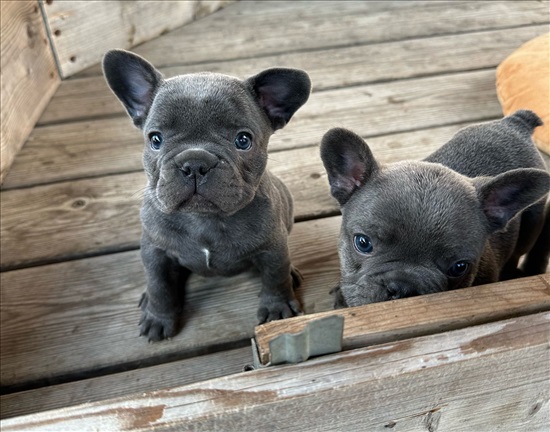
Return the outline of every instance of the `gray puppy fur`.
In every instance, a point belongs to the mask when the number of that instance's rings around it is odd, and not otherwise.
[[[121,50],[111,50],[104,56],[103,69],[107,82],[145,138],[143,161],[148,180],[141,212],[142,228],[141,253],[147,280],[147,288],[140,303],[143,312],[140,324],[141,333],[153,342],[174,336],[179,330],[183,310],[185,285],[192,272],[205,276],[228,276],[252,269],[259,271],[262,280],[258,316],[260,322],[289,317],[302,312],[293,290],[302,282],[299,272],[291,266],[287,241],[293,222],[293,207],[291,195],[283,183],[266,169],[268,140],[275,130],[282,128],[308,99],[311,85],[308,75],[301,70],[271,68],[243,81],[226,75],[210,73],[187,74],[166,79],[148,62],[135,54]]]
[[[543,123],[532,111],[521,110],[501,120],[463,128],[446,144],[423,161],[407,161],[385,165],[377,162],[362,138],[345,129],[331,129],[322,139],[321,154],[328,176],[332,194],[340,203],[343,217],[339,245],[341,268],[340,287],[336,289],[335,307],[354,306],[488,283],[524,275],[543,273],[548,263],[550,245],[548,213],[545,217],[545,202],[550,186],[550,176],[544,169],[544,163],[531,138],[534,128]],[[527,253],[522,269],[518,269],[518,260]]]

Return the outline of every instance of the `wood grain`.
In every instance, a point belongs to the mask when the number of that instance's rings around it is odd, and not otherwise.
[[[334,88],[431,75],[495,67],[521,44],[547,31],[548,24],[533,26],[418,39],[409,39],[391,42],[299,52],[293,52],[241,60],[211,62],[161,68],[166,77],[187,73],[206,71],[216,72],[245,78],[264,69],[276,66],[298,68],[307,71],[312,81],[314,92]],[[88,78],[67,80],[62,84],[39,120],[40,125],[126,114],[122,106],[108,88],[102,75]]]
[[[135,1],[104,1],[91,3],[86,1],[57,1],[45,2],[44,9],[52,37],[52,41],[63,77],[65,78],[92,65],[99,63],[104,53],[110,48],[130,48],[215,11],[228,2],[224,0],[201,0],[150,2]]]
[[[545,24],[550,21],[549,5],[547,1],[500,2],[486,1],[453,2],[411,1],[348,1],[343,8],[340,1],[310,1],[306,2],[276,1],[237,2],[202,20],[190,24],[136,47],[135,51],[146,58],[158,67],[225,60],[242,59],[246,62],[251,58],[283,53],[313,51],[319,49],[386,42],[430,36],[451,35],[468,32],[501,29],[526,25]],[[85,71],[87,75],[101,75],[100,67]]]
[[[312,94],[307,104],[298,111],[287,127],[273,135],[270,141],[271,153],[294,148],[318,145],[324,133],[331,127],[346,127],[365,137],[389,134],[467,122],[476,122],[501,116],[501,109],[496,96],[493,70],[488,70],[406,80],[337,89]],[[23,150],[6,181],[6,187],[12,187],[50,181],[68,177],[73,179],[80,171],[84,176],[140,169],[137,153],[142,150],[142,139],[127,117],[114,118],[37,128],[29,140],[29,146]],[[399,152],[405,159],[409,157],[406,148],[401,148]]]
[[[0,311],[0,337],[1,384],[5,389],[26,383],[40,384],[51,383],[61,376],[70,379],[84,378],[87,372],[107,368],[112,372],[130,367],[159,364],[166,361],[186,358],[233,347],[235,343],[248,344],[257,321],[256,315],[260,282],[257,276],[246,273],[232,278],[193,278],[187,290],[187,307],[184,313],[185,323],[183,331],[170,341],[149,345],[145,339],[138,337],[138,323],[140,315],[137,304],[146,285],[138,250],[20,270],[0,273],[1,292]],[[303,273],[305,281],[298,293],[307,314],[331,309],[333,301],[328,291],[336,285],[339,278],[339,268],[336,246],[340,223],[339,216],[295,224],[290,238],[289,245],[293,262]]]
[[[270,430],[276,431],[357,430],[438,430],[453,431],[476,430],[528,430],[541,431],[548,427],[548,335],[550,331],[550,315],[537,314],[429,336],[374,346],[323,357],[297,365],[267,368],[166,390],[135,395],[1,421],[3,431],[82,430],[111,429],[115,430],[196,431],[247,431]]]
[[[252,351],[250,345],[242,348],[228,349],[217,353],[198,356],[183,360],[164,363],[156,366],[144,367],[129,371],[39,388],[0,396],[0,411],[2,419],[55,409],[124,396],[129,394],[155,391],[175,387],[242,372],[245,366],[252,364]]]
[[[256,327],[255,335],[260,361],[266,366],[271,360],[269,342],[283,333],[295,334],[303,330],[307,324],[314,320],[333,315],[340,315],[344,317],[343,349],[347,350],[382,343],[457,329],[529,314],[550,310],[550,288],[541,276],[530,277],[447,292],[326,312],[272,322]]]
[[[16,155],[26,140],[60,82],[37,1],[2,1],[0,7],[2,36],[0,45],[1,61],[0,73],[2,104],[0,112],[1,138],[0,183],[3,181]]]

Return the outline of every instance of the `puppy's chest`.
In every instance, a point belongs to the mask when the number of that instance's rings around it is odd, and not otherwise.
[[[205,275],[232,275],[243,270],[243,261],[247,260],[251,254],[253,248],[233,232],[223,227],[196,227],[192,229],[188,229],[172,232],[166,252],[182,265],[197,273]]]

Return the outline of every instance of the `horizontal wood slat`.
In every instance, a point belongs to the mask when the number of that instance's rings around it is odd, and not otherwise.
[[[502,116],[501,109],[496,96],[493,71],[476,71],[465,73],[346,88],[314,93],[304,107],[299,110],[286,128],[274,134],[270,141],[271,153],[294,148],[318,145],[323,135],[329,128],[338,126],[350,128],[362,136],[371,136],[408,131],[466,122],[473,122]],[[116,171],[126,172],[131,168],[140,169],[139,154],[142,150],[143,140],[128,118],[122,117],[114,119],[100,120],[37,128],[18,158],[6,180],[6,188],[64,178],[65,170],[74,177],[79,172],[90,175]],[[113,159],[104,170],[101,166],[109,156]],[[401,153],[405,159],[407,149],[403,148]]]
[[[252,58],[298,51],[302,52],[337,47],[385,42],[429,36],[448,35],[548,23],[548,1],[496,2],[492,1],[446,2],[420,1],[347,1],[344,8],[339,1],[297,2],[296,1],[277,1],[237,2],[212,15],[136,47],[135,51],[149,60],[158,67],[174,65],[237,59],[241,59],[245,62]],[[101,75],[100,67],[94,67],[78,75]]]
[[[246,366],[252,364],[252,351],[250,345],[242,348],[231,349],[178,361],[169,362],[155,366],[141,368],[129,371],[39,388],[0,396],[0,408],[2,419],[92,402],[138,393],[160,390],[175,387],[242,372]]]
[[[548,31],[548,24],[542,25],[455,35],[330,49],[319,51],[282,54],[251,59],[166,67],[161,69],[167,78],[179,74],[207,71],[216,72],[245,78],[270,67],[289,67],[305,69],[310,76],[314,91],[361,85],[378,81],[385,81],[495,67],[522,43]],[[39,121],[40,125],[126,114],[123,107],[111,92],[102,76],[68,80],[57,91]]]
[[[438,430],[453,431],[476,430],[544,430],[548,425],[548,334],[550,330],[550,315],[537,314],[429,336],[369,347],[328,356],[296,365],[267,368],[166,390],[135,395],[2,421],[3,431],[84,430],[111,429],[115,430],[196,431],[222,431],[295,430],[313,431],[318,430]]]
[[[256,327],[255,335],[260,361],[266,366],[271,360],[269,342],[283,333],[295,334],[303,330],[307,324],[314,320],[334,315],[344,316],[343,350],[347,350],[382,343],[462,328],[494,321],[550,310],[550,275],[518,279],[430,295],[337,310],[272,322]]]

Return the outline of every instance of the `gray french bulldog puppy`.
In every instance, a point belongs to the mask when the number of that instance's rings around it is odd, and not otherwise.
[[[384,165],[376,161],[365,141],[352,132],[339,128],[328,131],[321,141],[321,156],[327,172],[332,194],[341,204],[342,222],[339,246],[341,269],[341,284],[335,291],[335,307],[355,306],[483,284],[519,276],[544,273],[548,262],[550,246],[548,213],[545,217],[545,203],[550,187],[550,176],[544,169],[544,163],[530,138],[534,129],[543,123],[532,111],[521,110],[501,120],[463,128],[446,144],[423,161],[407,161]],[[518,269],[518,259],[527,253],[522,269]]]
[[[291,265],[287,241],[293,222],[293,205],[290,193],[281,181],[266,170],[268,141],[273,132],[286,125],[298,108],[306,102],[310,93],[310,79],[304,71],[280,68],[268,69],[244,81],[226,75],[211,73],[186,74],[166,79],[148,62],[135,54],[121,50],[111,50],[104,55],[103,70],[109,86],[122,103],[136,126],[142,130],[145,141],[143,161],[148,180],[141,211],[142,229],[141,254],[147,280],[147,288],[140,302],[142,313],[140,332],[152,342],[172,337],[179,331],[186,282],[192,273],[207,276],[228,276],[252,269],[259,271],[262,282],[258,313],[260,323],[301,314],[301,307],[293,291],[302,281],[299,272]]]

